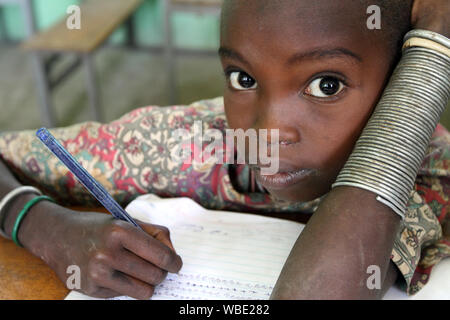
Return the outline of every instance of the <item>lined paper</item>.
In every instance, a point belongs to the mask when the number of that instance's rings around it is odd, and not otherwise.
[[[152,299],[158,300],[186,300],[190,299],[203,300],[211,299],[224,300],[268,299],[290,251],[304,225],[293,222],[258,216],[245,214],[206,210],[188,198],[170,199],[161,199],[153,195],[146,195],[135,200],[126,209],[133,217],[142,221],[167,226],[170,230],[174,247],[183,259],[183,267],[179,275],[169,274],[164,282],[158,286]],[[383,299],[391,300],[438,299],[448,300],[450,291],[448,279],[450,260],[447,259],[436,266],[433,270],[430,282],[417,294],[410,297],[393,285]],[[94,299],[88,296],[73,291],[65,298],[79,300]],[[127,300],[132,298],[126,297],[118,297],[113,300]]]
[[[206,210],[189,198],[161,199],[153,195],[146,195],[138,198],[126,208],[127,212],[135,218],[142,221],[165,226],[169,228],[174,247],[183,260],[183,266],[179,274],[169,274],[164,282],[156,288],[152,299],[203,300],[213,299],[220,300],[258,300],[268,299],[289,254],[304,225],[294,222],[254,215],[228,212]],[[87,297],[73,291],[66,299],[79,299]],[[130,299],[127,297],[118,297],[117,299]]]

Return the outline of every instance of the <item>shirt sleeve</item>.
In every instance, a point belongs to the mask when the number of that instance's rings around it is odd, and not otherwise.
[[[222,97],[196,102],[188,106],[157,107],[153,106],[137,109],[108,124],[89,122],[50,130],[55,137],[96,180],[100,182],[119,203],[124,206],[141,194],[153,193],[161,197],[189,197],[207,209],[258,213],[275,212],[303,212],[312,213],[319,201],[289,205],[275,201],[268,194],[252,188],[249,167],[225,162],[220,163],[208,161],[205,157],[209,142],[205,138],[208,128],[221,135],[222,141],[214,144],[216,153],[226,152],[225,143],[227,126]],[[36,186],[65,205],[96,206],[97,202],[58,159],[36,138],[35,131],[22,131],[0,133],[0,156],[22,183]],[[180,146],[187,149],[190,154],[187,161],[180,161],[175,154]],[[187,133],[182,139],[174,133],[179,129]],[[199,134],[199,140],[194,139]]]
[[[405,289],[409,295],[417,293],[429,280],[433,267],[443,259],[450,256],[450,246],[449,235],[444,234],[443,228],[450,215],[450,134],[444,127],[438,126],[430,144],[415,184],[415,188],[411,193],[405,218],[401,226],[395,241],[391,259],[397,266],[405,281]]]
[[[173,133],[177,129],[191,130],[195,121],[200,121],[208,127],[223,130],[226,125],[222,97],[211,100],[200,101],[188,106],[159,107],[153,106],[137,109],[108,124],[88,122],[63,128],[57,128],[50,130],[55,137],[95,179],[99,181],[120,204],[125,205],[140,194],[152,193],[164,197],[172,197],[181,195],[182,185],[188,185],[186,180],[191,179],[190,170],[181,162],[174,159],[172,153],[181,142]],[[0,157],[13,172],[22,183],[36,186],[66,205],[97,205],[96,201],[68,170],[37,138],[34,131],[0,132]],[[213,193],[209,192],[212,198]]]

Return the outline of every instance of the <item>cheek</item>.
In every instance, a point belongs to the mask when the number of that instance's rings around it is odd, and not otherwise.
[[[257,116],[254,111],[253,103],[248,94],[247,98],[245,94],[238,95],[225,92],[224,96],[224,100],[225,112],[229,128],[234,129],[241,129],[246,130],[253,127],[256,117]],[[241,96],[239,99],[235,96]]]
[[[326,117],[322,118],[322,121],[315,123],[315,128],[311,128],[311,135],[315,137],[310,140],[311,147],[317,152],[317,158],[322,168],[326,170],[330,170],[335,173],[340,170],[347,160],[372,113],[373,109],[373,105],[369,105],[362,99],[356,98],[352,103],[353,108],[340,108],[341,112],[337,113],[332,118]]]
[[[319,157],[322,165],[326,170],[331,170],[332,172],[336,172],[336,170],[340,170],[347,160],[351,153],[358,138],[359,134],[354,134],[350,132],[341,132],[335,132],[336,135],[321,144]]]

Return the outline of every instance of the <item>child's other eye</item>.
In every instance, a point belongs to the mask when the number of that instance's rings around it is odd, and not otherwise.
[[[330,97],[336,95],[342,91],[345,87],[344,83],[335,77],[329,76],[325,76],[327,77],[322,77],[315,80],[311,82],[311,83],[305,91],[305,94],[315,97],[324,98]]]
[[[246,73],[242,71],[234,71],[229,73],[229,78],[230,84],[234,89],[242,91],[255,89],[257,88],[257,84],[256,80]]]

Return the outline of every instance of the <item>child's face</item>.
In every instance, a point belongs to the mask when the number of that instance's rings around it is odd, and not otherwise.
[[[274,1],[252,0],[229,0],[225,6],[225,15],[222,27],[220,55],[223,67],[228,77],[228,85],[225,91],[225,109],[230,127],[236,129],[279,129],[280,139],[280,174],[263,177],[257,173],[258,179],[269,192],[279,199],[294,201],[309,201],[327,193],[350,154],[377,102],[390,73],[392,59],[385,41],[381,40],[380,31],[368,30],[366,26],[366,7],[353,0],[330,1],[326,0],[290,0]]]

